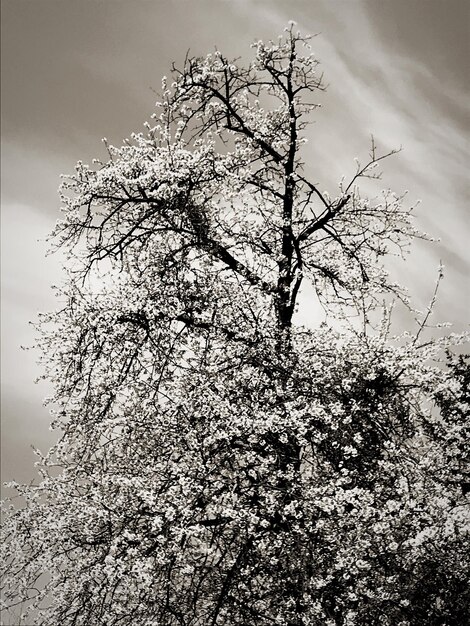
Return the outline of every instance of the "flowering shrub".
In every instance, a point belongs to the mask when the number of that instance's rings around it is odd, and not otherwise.
[[[447,370],[437,364],[441,350],[464,339],[420,340],[427,316],[416,336],[390,337],[386,310],[380,327],[370,322],[384,298],[407,301],[404,289],[390,281],[381,259],[391,250],[402,251],[417,233],[402,199],[386,189],[377,199],[360,195],[360,178],[377,178],[375,166],[384,158],[373,143],[369,161],[331,197],[308,179],[303,161],[304,132],[322,82],[306,39],[291,28],[276,42],[254,44],[255,59],[246,68],[216,52],[205,58],[191,58],[163,84],[163,97],[153,124],[120,147],[108,146],[109,161],[81,164],[62,183],[63,216],[53,239],[68,253],[66,286],[61,290],[62,310],[42,317],[39,338],[46,376],[54,382],[53,426],[61,434],[56,445],[37,461],[42,481],[32,486],[15,485],[26,506],[8,511],[5,527],[5,607],[20,606],[27,623],[54,625],[229,626],[278,624],[282,626],[463,624],[466,617],[469,562],[465,541],[469,519],[464,507],[470,481],[465,464],[469,370],[464,357],[451,357]],[[307,329],[294,322],[302,282],[311,283],[331,323]]]

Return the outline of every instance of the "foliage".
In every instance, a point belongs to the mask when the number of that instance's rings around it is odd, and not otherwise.
[[[463,356],[440,368],[435,360],[452,339],[421,341],[418,335],[390,338],[388,311],[377,329],[369,322],[385,298],[407,301],[404,289],[390,281],[381,259],[389,252],[401,252],[417,233],[402,198],[385,189],[379,198],[364,197],[357,186],[361,178],[378,178],[375,168],[383,158],[373,142],[369,161],[331,197],[310,180],[303,158],[306,130],[322,80],[306,39],[291,28],[276,42],[254,44],[255,58],[246,68],[216,52],[204,58],[187,58],[181,71],[174,69],[153,124],[119,148],[107,144],[109,160],[90,167],[80,162],[62,186],[64,217],[55,230],[55,242],[68,252],[68,282],[60,292],[63,310],[44,316],[40,325],[46,375],[55,385],[53,426],[62,433],[58,442],[38,463],[42,478],[38,486],[16,486],[26,505],[10,512],[5,525],[6,606],[21,604],[31,622],[46,625],[267,625],[462,624],[465,620],[468,559],[463,538],[469,524],[464,507],[468,476],[464,467],[469,371]],[[309,282],[328,315],[328,322],[305,329],[294,322],[302,281]]]

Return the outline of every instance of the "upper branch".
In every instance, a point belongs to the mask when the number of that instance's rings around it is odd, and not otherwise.
[[[326,210],[323,215],[316,219],[303,229],[304,230],[298,235],[297,240],[301,242],[307,239],[315,232],[325,227],[347,204],[351,196],[348,194],[339,201],[336,206],[328,205]]]

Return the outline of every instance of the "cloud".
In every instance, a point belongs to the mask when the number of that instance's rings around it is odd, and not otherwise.
[[[465,133],[469,110],[467,69],[468,43],[466,4],[457,0],[395,0],[390,2],[334,0],[261,1],[135,2],[71,2],[15,0],[2,6],[3,30],[2,112],[3,282],[3,377],[7,392],[4,439],[18,454],[10,454],[8,463],[19,462],[31,440],[41,439],[48,415],[39,401],[44,392],[31,384],[37,373],[33,353],[19,352],[19,343],[30,343],[33,337],[28,323],[38,311],[56,306],[48,285],[60,276],[59,258],[43,259],[44,244],[39,243],[59,216],[57,190],[60,173],[71,171],[77,159],[89,160],[102,154],[101,137],[106,136],[116,142],[142,128],[142,122],[150,116],[162,75],[168,74],[172,60],[180,63],[189,47],[192,54],[205,54],[218,45],[228,56],[248,58],[252,40],[275,38],[292,18],[303,32],[319,33],[312,43],[330,88],[317,99],[324,107],[316,112],[305,154],[309,176],[333,194],[339,178],[354,171],[353,157],[367,157],[369,136],[372,131],[383,149],[404,145],[404,151],[385,164],[384,185],[402,191],[409,188],[410,203],[422,198],[417,224],[443,239],[433,246],[417,243],[407,264],[392,263],[393,271],[407,283],[418,307],[425,307],[431,295],[440,258],[447,267],[436,318],[449,319],[463,328],[468,318],[467,250],[468,142]],[[299,319],[307,321],[317,314],[312,303],[299,312]]]

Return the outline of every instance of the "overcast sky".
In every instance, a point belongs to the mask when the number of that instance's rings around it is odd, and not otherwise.
[[[117,144],[150,117],[163,74],[168,74],[172,61],[181,63],[188,49],[195,55],[203,55],[217,47],[230,57],[248,56],[252,40],[276,38],[291,19],[303,33],[318,33],[312,47],[322,64],[329,91],[321,97],[323,107],[317,114],[307,161],[321,187],[334,193],[334,183],[354,171],[354,157],[366,157],[371,132],[384,149],[403,146],[403,152],[385,165],[385,184],[399,192],[409,189],[410,204],[421,198],[418,225],[442,240],[436,244],[417,245],[402,273],[402,280],[409,288],[417,307],[424,307],[431,297],[440,258],[446,269],[435,319],[452,321],[458,331],[467,326],[469,306],[468,261],[469,234],[468,203],[469,126],[470,4],[465,0],[230,0],[2,0],[2,424],[2,479],[29,480],[33,477],[31,443],[45,450],[53,437],[48,430],[49,416],[41,401],[48,392],[46,383],[32,384],[38,373],[33,352],[22,351],[19,346],[33,343],[34,332],[28,322],[36,320],[37,311],[55,308],[49,285],[60,280],[60,259],[44,256],[44,239],[59,215],[58,187],[60,174],[70,172],[78,158],[86,162],[103,155],[102,136]]]

